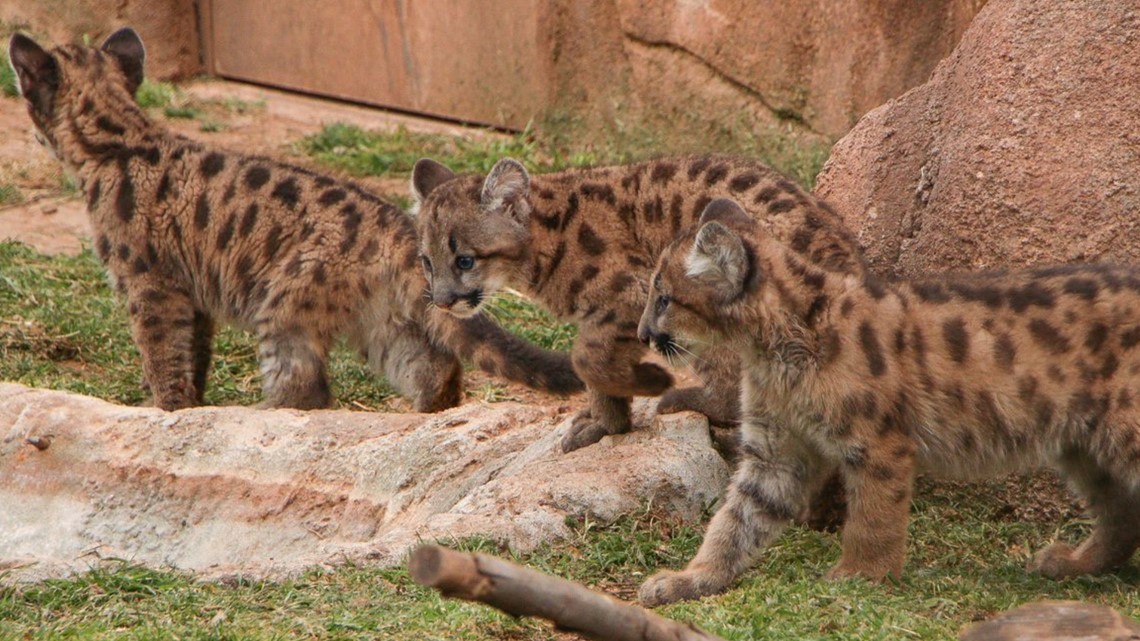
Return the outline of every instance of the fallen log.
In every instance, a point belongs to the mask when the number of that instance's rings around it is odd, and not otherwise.
[[[552,621],[557,628],[601,641],[724,641],[691,625],[667,619],[635,605],[589,589],[577,583],[544,574],[492,556],[457,552],[435,545],[424,545],[414,551],[408,564],[411,577],[419,584],[437,589],[445,596],[484,603],[514,616],[533,616]]]

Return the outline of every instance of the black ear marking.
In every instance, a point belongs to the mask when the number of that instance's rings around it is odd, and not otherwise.
[[[411,184],[413,195],[417,201],[423,202],[432,191],[440,185],[454,178],[455,174],[446,166],[429,158],[422,158],[417,160],[413,168]]]
[[[111,34],[103,43],[101,50],[112,55],[118,63],[127,79],[127,89],[133,97],[144,78],[145,48],[139,35],[129,27],[124,27]]]
[[[46,51],[30,38],[22,34],[17,33],[12,35],[9,46],[9,61],[17,76],[20,93],[41,114],[50,114],[55,92],[59,85],[59,70],[57,61]]]
[[[701,225],[715,221],[731,226],[736,225],[751,225],[754,221],[734,200],[723,198],[718,198],[713,200],[706,206],[701,215],[699,221]]]

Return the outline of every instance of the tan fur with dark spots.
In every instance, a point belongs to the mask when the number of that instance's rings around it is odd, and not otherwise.
[[[899,575],[903,569],[908,513],[915,472],[946,478],[975,479],[1048,465],[1055,468],[1082,494],[1097,520],[1092,534],[1077,549],[1057,542],[1037,554],[1029,567],[1053,578],[1105,571],[1126,563],[1140,542],[1140,269],[1097,265],[1074,265],[1014,272],[935,276],[919,281],[886,285],[857,274],[829,273],[812,266],[738,212],[705,220],[662,254],[641,328],[664,351],[724,339],[744,358],[741,461],[724,504],[712,520],[697,556],[680,572],[664,572],[649,579],[640,591],[643,602],[657,604],[719,592],[728,586],[806,503],[814,485],[838,468],[848,492],[848,516],[843,534],[843,554],[827,577]]]
[[[474,359],[481,367],[528,384],[563,392],[582,388],[565,355],[540,350],[507,334],[487,320],[461,321],[427,306],[414,225],[404,213],[351,182],[338,180],[268,159],[218,150],[171,134],[149,121],[132,97],[142,78],[142,43],[130,29],[113,34],[101,49],[68,45],[45,51],[24,36],[13,36],[11,54],[37,133],[78,179],[86,195],[98,253],[118,290],[127,298],[132,334],[142,353],[144,374],[158,407],[173,409],[200,403],[205,388],[215,321],[225,321],[257,334],[266,405],[302,408],[324,407],[331,401],[326,368],[329,349],[337,335],[346,335],[377,373],[381,373],[421,411],[436,411],[461,402],[461,367],[457,355]]]
[[[504,286],[520,290],[561,318],[578,324],[579,335],[572,352],[574,367],[591,391],[591,406],[579,415],[562,444],[566,452],[595,442],[604,436],[629,430],[629,397],[662,394],[672,385],[672,377],[661,367],[641,362],[646,348],[637,340],[637,323],[657,256],[680,230],[695,222],[709,200],[726,195],[739,198],[763,227],[808,260],[829,269],[863,270],[861,251],[835,214],[809,194],[760,162],[727,156],[696,156],[662,159],[625,166],[579,169],[530,177],[517,161],[502,159],[487,176],[456,176],[433,160],[420,160],[413,175],[413,191],[418,201],[421,245],[435,303],[465,317],[476,313],[479,303]],[[737,419],[738,366],[732,353],[723,350],[695,363],[707,386],[667,392],[658,411],[698,410],[723,423]]]

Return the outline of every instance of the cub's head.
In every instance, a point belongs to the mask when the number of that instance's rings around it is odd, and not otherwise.
[[[422,262],[429,284],[431,298],[434,304],[460,317],[466,317],[477,313],[479,306],[497,291],[518,278],[527,253],[530,236],[527,225],[531,209],[529,201],[529,175],[518,161],[507,158],[499,161],[485,178],[471,175],[457,176],[442,164],[428,159],[420,159],[413,168],[412,189],[415,200]]]
[[[130,28],[123,28],[110,35],[100,48],[75,45],[65,45],[46,50],[27,36],[17,33],[12,36],[9,45],[9,59],[36,130],[37,139],[58,155],[58,139],[70,121],[97,110],[114,113],[123,111],[123,104],[133,106],[135,92],[142,81],[145,51],[139,35]],[[107,128],[114,129],[117,125],[105,119]],[[96,117],[95,123],[98,127],[100,122]]]
[[[705,345],[725,338],[742,319],[744,303],[761,286],[762,278],[755,255],[746,239],[755,228],[754,220],[730,199],[717,199],[708,204],[697,224],[683,231],[660,256],[651,283],[649,298],[640,320],[638,338],[671,361],[683,364],[698,356]]]

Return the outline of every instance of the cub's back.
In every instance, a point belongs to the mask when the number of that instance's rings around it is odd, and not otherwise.
[[[1018,459],[1067,447],[1090,448],[1110,460],[1140,455],[1140,347],[1140,270],[1103,265],[1071,265],[999,274],[945,277],[912,283],[899,288],[911,301],[912,327],[902,345],[910,393],[920,433],[943,469],[954,468],[952,461],[978,459],[999,470],[1015,466]]]
[[[626,252],[636,249],[647,265],[630,265],[650,272],[657,256],[680,231],[698,221],[706,206],[716,198],[729,198],[737,202],[777,238],[821,267],[834,271],[866,272],[861,249],[839,216],[829,206],[776,171],[758,161],[734,156],[707,155],[664,158],[615,167],[578,169],[535,177],[533,191],[537,234],[570,235],[577,237],[576,253],[600,255],[606,247]]]
[[[163,277],[183,281],[200,305],[244,326],[256,325],[258,317],[289,306],[314,320],[322,316],[337,326],[379,287],[386,284],[392,297],[405,298],[401,281],[418,278],[414,225],[403,212],[355,184],[270,159],[212,148],[172,135],[162,135],[156,145],[157,163],[142,159],[106,169],[94,177],[92,208],[100,256],[111,262],[131,262],[118,268],[139,272],[145,264],[168,271]],[[146,243],[151,260],[132,255],[129,246]],[[129,191],[131,203],[124,202],[124,191]]]

